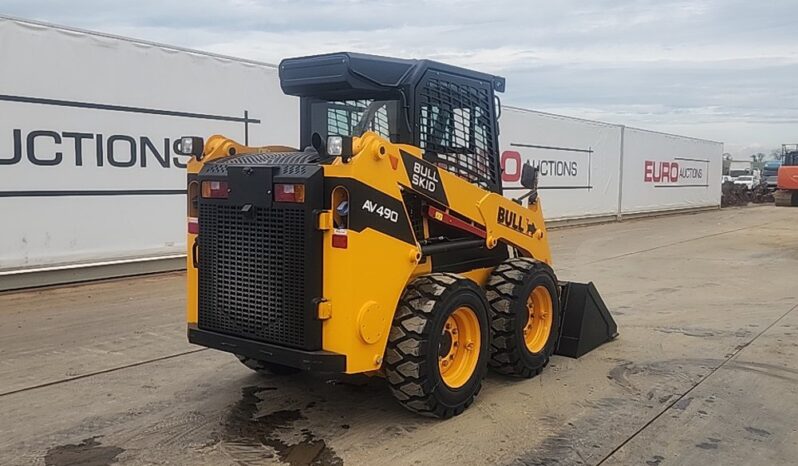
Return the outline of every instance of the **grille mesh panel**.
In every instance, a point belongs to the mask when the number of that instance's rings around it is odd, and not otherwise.
[[[218,163],[229,165],[270,165],[293,164],[301,164],[318,162],[319,157],[316,152],[278,152],[274,153],[267,153],[247,154],[221,159]]]
[[[270,343],[302,348],[307,347],[305,323],[305,256],[306,214],[300,209],[256,208],[254,219],[246,219],[240,211],[240,206],[216,204],[200,204],[199,294],[199,327],[205,329]]]

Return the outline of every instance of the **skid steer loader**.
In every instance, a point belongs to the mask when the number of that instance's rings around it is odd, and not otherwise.
[[[421,414],[445,419],[462,412],[473,402],[489,366],[499,373],[526,378],[539,374],[554,353],[577,357],[617,335],[616,326],[593,285],[559,282],[554,272],[537,183],[537,171],[529,164],[522,166],[522,185],[530,191],[516,199],[504,197],[499,159],[497,92],[504,92],[505,79],[427,60],[408,60],[347,53],[286,59],[278,66],[282,91],[300,98],[300,150],[281,146],[247,147],[221,136],[181,138],[180,153],[193,156],[188,165],[188,341],[232,353],[246,366],[260,372],[282,374],[303,370],[384,375],[396,399],[407,408]]]

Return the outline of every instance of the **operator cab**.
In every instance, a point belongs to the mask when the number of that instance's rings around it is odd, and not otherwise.
[[[505,91],[504,78],[427,60],[407,60],[352,53],[329,54],[282,60],[279,68],[281,87],[286,94],[300,97],[300,144],[302,148],[313,145],[312,136],[317,133],[324,141],[330,136],[360,136],[366,131],[372,131],[394,143],[414,145],[425,151],[425,159],[491,191],[501,192],[501,177],[499,166],[497,107],[495,93]]]
[[[783,144],[782,155],[783,160],[781,166],[794,166],[798,165],[798,144]]]
[[[495,94],[505,90],[505,78],[427,60],[408,60],[352,53],[335,53],[282,60],[279,68],[281,87],[286,94],[300,97],[300,141],[303,148],[311,145],[322,153],[326,147],[346,145],[346,138],[360,136],[366,131],[372,131],[394,143],[411,145],[422,149],[425,160],[489,191],[502,193],[498,138],[498,100]],[[422,246],[447,241],[467,239],[469,234],[452,226],[423,221],[427,201],[416,194],[405,192],[402,196],[416,236]],[[489,251],[474,247],[470,250],[441,253],[435,256],[435,270],[456,272],[476,267],[491,267],[506,259],[510,252],[505,248],[495,248]]]

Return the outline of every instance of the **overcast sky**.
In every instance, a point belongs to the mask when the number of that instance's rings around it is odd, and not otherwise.
[[[274,63],[284,57],[343,50],[412,58],[430,58],[506,76],[508,81],[504,104],[723,141],[735,158],[798,141],[798,0],[696,0],[688,1],[654,0],[537,1],[467,0],[405,1],[332,0],[140,0],[134,1],[78,0],[62,1],[0,0],[0,13]]]

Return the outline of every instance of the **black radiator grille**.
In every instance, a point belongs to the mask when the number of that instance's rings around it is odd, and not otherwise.
[[[199,219],[199,327],[205,329],[281,345],[304,348],[310,343],[306,339],[305,239],[306,235],[306,212],[301,209],[269,208],[256,208],[253,218],[247,218],[241,211],[241,206],[218,204],[201,204]]]

